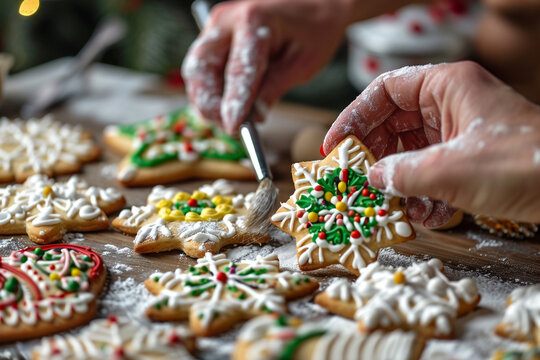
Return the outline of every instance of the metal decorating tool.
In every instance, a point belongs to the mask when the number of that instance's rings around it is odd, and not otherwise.
[[[63,75],[57,79],[45,84],[37,90],[33,98],[23,105],[21,111],[21,115],[26,118],[40,116],[50,108],[59,103],[76,94],[81,85],[81,76],[89,67],[104,51],[108,47],[116,43],[126,35],[126,25],[124,21],[119,18],[110,18],[100,23],[90,39],[73,60],[68,71]]]
[[[253,107],[245,121],[240,127],[239,132],[245,149],[253,165],[259,185],[252,203],[253,204],[246,216],[246,227],[253,229],[259,228],[262,233],[269,230],[270,224],[269,217],[277,210],[278,202],[278,189],[274,184],[272,174],[265,159],[259,135],[253,122],[255,111]],[[212,3],[207,0],[197,0],[192,3],[192,12],[201,31],[209,16]]]

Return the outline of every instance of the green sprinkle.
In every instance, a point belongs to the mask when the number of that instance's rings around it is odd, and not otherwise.
[[[67,287],[69,291],[76,291],[80,288],[80,284],[74,280],[69,281],[69,282]]]
[[[19,284],[18,280],[14,277],[10,277],[4,284],[4,289],[9,292],[14,293],[16,290]]]
[[[44,257],[45,260],[49,261],[53,259],[53,257],[50,253],[46,253]]]
[[[155,276],[153,280],[156,282],[160,281],[159,280],[159,277],[157,276]]]
[[[241,293],[238,298],[238,299],[243,300],[246,298],[246,294],[245,293]]]
[[[23,263],[25,263],[28,259],[28,257],[24,255],[20,258],[20,262]]]
[[[44,250],[39,247],[37,248],[35,248],[33,252],[34,252],[34,254],[38,256],[39,257],[40,257],[44,254]]]
[[[235,286],[227,286],[227,289],[231,292],[235,293],[239,291],[239,289]]]
[[[307,277],[305,277],[304,280],[305,283],[309,283],[310,281],[311,280]]]

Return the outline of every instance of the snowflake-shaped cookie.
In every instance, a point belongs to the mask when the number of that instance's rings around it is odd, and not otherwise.
[[[203,336],[212,336],[227,330],[240,321],[265,313],[286,313],[285,299],[299,298],[318,289],[318,283],[299,273],[279,272],[279,260],[275,254],[265,257],[257,256],[255,261],[232,262],[223,254],[213,255],[207,252],[205,257],[197,260],[197,265],[191,267],[186,271],[178,269],[173,272],[156,273],[144,282],[147,289],[156,296],[147,311],[147,316],[152,319],[162,321],[181,320],[189,317],[191,329],[197,334]]]
[[[301,270],[312,270],[339,263],[352,272],[358,274],[359,270],[367,264],[376,260],[378,249],[412,239],[416,236],[399,203],[400,199],[391,197],[370,186],[367,177],[368,167],[376,161],[361,142],[352,135],[344,140],[322,161],[295,163],[292,168],[295,191],[291,196],[271,218],[272,223],[296,238],[299,265]]]
[[[517,288],[510,295],[507,300],[507,307],[503,318],[500,324],[496,328],[494,332],[500,336],[509,338],[520,341],[534,342],[540,345],[540,284]]]
[[[58,336],[43,339],[40,345],[32,350],[32,359],[37,360],[61,360],[120,359],[161,360],[194,359],[189,353],[195,350],[195,339],[191,332],[185,327],[169,325],[161,326],[141,324],[127,318],[111,316],[109,318],[95,320],[79,334]]]
[[[133,186],[162,184],[192,178],[203,178],[210,179],[225,178],[241,180],[254,179],[254,174],[241,144],[214,125],[207,122],[192,112],[188,106],[166,115],[162,115],[146,121],[130,125],[110,126],[105,131],[104,137],[105,141],[110,147],[127,156],[123,160],[118,169],[117,180],[124,185]]]
[[[161,252],[178,249],[193,257],[203,257],[206,252],[218,253],[222,247],[230,244],[265,243],[268,239],[268,234],[256,234],[249,231],[244,225],[244,219],[255,193],[244,194],[237,194],[234,185],[221,178],[212,184],[205,185],[191,194],[175,188],[166,188],[162,186],[155,186],[148,197],[146,206],[138,207],[134,206],[129,210],[123,210],[117,219],[112,222],[113,226],[128,234],[136,235],[134,242],[134,250],[139,253]]]
[[[0,343],[41,336],[61,331],[78,326],[90,320],[97,310],[96,297],[105,283],[106,272],[100,257],[90,249],[79,245],[63,244],[51,244],[15,251],[9,257],[0,258],[0,335]]]
[[[379,331],[371,334],[360,334],[349,329],[335,329],[321,323],[302,323],[301,319],[283,316],[268,315],[255,318],[244,325],[237,339],[233,356],[233,360],[247,360],[251,359],[266,360],[299,359],[335,360],[340,359],[350,360],[363,359],[369,359],[416,360],[420,358],[424,344],[424,339],[413,332],[406,332],[399,330],[388,332]]]
[[[48,175],[76,173],[81,168],[81,164],[96,159],[100,153],[99,149],[92,140],[90,134],[79,127],[57,122],[50,115],[40,119],[18,120],[10,120],[6,118],[0,118],[0,182],[6,182],[14,180],[18,182],[23,182],[30,176],[36,174],[44,174]]]
[[[66,182],[57,182],[42,175],[34,175],[26,180],[25,184],[17,185],[9,185],[0,189],[0,234],[22,234],[27,233],[30,239],[39,244],[45,244],[60,240],[67,231],[81,232],[107,229],[109,225],[107,214],[115,211],[124,206],[125,200],[120,192],[112,188],[102,188],[91,186],[74,175]]]
[[[431,261],[414,264],[407,268],[394,268],[375,262],[360,270],[360,276],[353,285],[343,278],[336,281],[314,300],[329,311],[358,321],[360,330],[364,332],[370,332],[380,329],[390,330],[398,328],[406,330],[414,330],[427,337],[450,338],[453,332],[454,322],[457,317],[474,309],[481,299],[473,279],[465,278],[458,281],[451,281],[443,273],[443,266],[440,260],[432,259]]]

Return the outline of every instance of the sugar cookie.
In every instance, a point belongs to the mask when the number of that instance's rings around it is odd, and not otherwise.
[[[507,307],[503,318],[501,322],[495,329],[495,333],[500,336],[520,341],[534,342],[540,345],[540,284],[514,289],[507,299]]]

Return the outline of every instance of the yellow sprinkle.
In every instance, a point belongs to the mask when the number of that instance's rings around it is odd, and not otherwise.
[[[178,194],[177,192],[173,198],[173,201],[176,202],[185,201],[189,199],[191,195],[185,192],[178,192]]]
[[[341,212],[343,212],[347,210],[347,204],[343,202],[337,202],[336,205],[336,209]]]
[[[171,200],[161,199],[157,204],[157,208],[161,209],[164,208],[171,208],[173,204]]]
[[[365,209],[364,213],[366,217],[371,217],[375,216],[375,210],[371,207],[369,207]]]
[[[192,221],[190,222],[200,221],[202,220],[200,216],[200,215],[195,212],[188,212],[185,216],[185,221]]]
[[[52,272],[54,273],[52,273],[49,275],[49,279],[53,281],[61,279],[60,278],[60,276],[56,273]]]
[[[200,215],[203,220],[218,220],[222,218],[226,214],[220,213],[216,210],[212,208],[206,208],[202,210],[201,215]]]
[[[308,220],[313,223],[318,221],[318,214],[315,212],[310,212],[308,215]]]
[[[324,196],[326,201],[330,202],[333,196],[334,195],[330,192],[326,192]]]
[[[225,214],[229,214],[234,212],[234,207],[228,204],[221,204],[216,206],[216,210],[220,213]]]
[[[171,211],[171,209],[166,207],[164,207],[160,209],[158,213],[158,216],[164,219],[165,219],[170,215]]]
[[[504,351],[502,350],[497,350],[493,357],[493,360],[501,360],[504,356]]]
[[[301,325],[302,324],[302,320],[300,318],[296,317],[291,317],[289,320],[289,325],[294,326],[296,327]]]
[[[399,284],[403,284],[405,281],[405,275],[401,272],[396,272],[394,275],[394,283]]]
[[[198,191],[195,191],[191,197],[192,198],[196,200],[200,200],[204,199],[208,197],[206,193]]]
[[[341,181],[338,185],[338,189],[341,193],[345,193],[347,189],[347,184],[345,182]]]
[[[76,277],[81,276],[81,271],[77,268],[73,268],[71,271],[71,276]]]
[[[232,203],[232,199],[219,195],[215,195],[211,200],[215,205],[226,204],[230,204]]]
[[[53,190],[51,186],[46,186],[43,190],[43,194],[45,197],[49,197],[48,196],[53,194]]]

